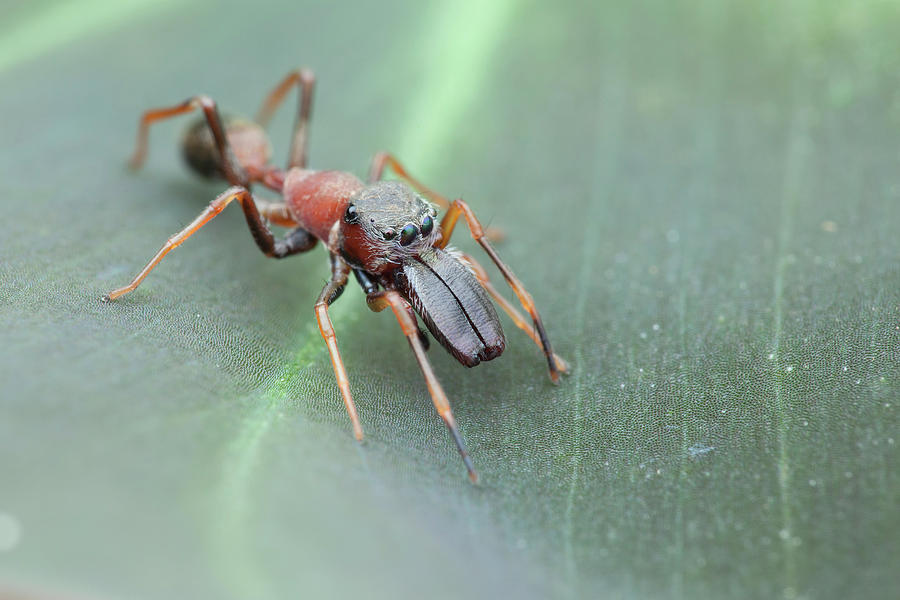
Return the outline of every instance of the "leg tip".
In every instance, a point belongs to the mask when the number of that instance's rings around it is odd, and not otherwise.
[[[133,171],[137,171],[141,169],[146,159],[146,151],[139,148],[130,156],[126,164],[129,170]]]
[[[479,483],[479,477],[476,471],[472,470],[470,470],[468,474],[470,480],[473,485],[478,485]]]
[[[110,303],[112,299],[111,298],[109,294],[104,294],[104,295],[100,297],[99,301],[102,303]]]
[[[549,372],[549,376],[553,384],[557,385],[560,381],[560,373],[568,375],[569,371],[569,366],[567,362],[554,353],[548,356]]]

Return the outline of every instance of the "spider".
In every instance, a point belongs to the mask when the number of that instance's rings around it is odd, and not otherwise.
[[[311,250],[321,240],[330,258],[331,277],[316,300],[315,313],[356,438],[361,441],[363,433],[328,309],[343,291],[351,273],[365,292],[368,307],[376,312],[391,308],[418,362],[436,409],[448,429],[473,483],[478,477],[456,424],[449,402],[426,356],[428,338],[417,322],[417,313],[433,337],[464,366],[471,367],[501,355],[507,342],[490,296],[543,351],[554,384],[569,367],[553,350],[532,297],[495,251],[477,217],[461,198],[450,202],[409,175],[403,165],[390,154],[382,151],[372,159],[367,184],[349,172],[307,169],[307,142],[315,78],[309,69],[291,71],[268,95],[255,120],[220,116],[216,103],[206,95],[195,96],[177,105],[146,111],[140,120],[136,147],[129,166],[140,169],[146,156],[149,125],[155,122],[199,109],[204,116],[189,126],[182,141],[183,158],[199,176],[224,179],[231,187],[219,194],[195,220],[170,238],[128,285],[114,290],[101,297],[107,303],[135,290],[167,253],[176,248],[233,202],[239,203],[255,243],[267,257],[282,258]],[[267,123],[290,90],[299,85],[299,111],[294,128],[287,170],[270,164],[271,147],[266,132]],[[483,267],[470,256],[447,246],[460,216],[466,221],[471,234],[500,271],[531,319],[527,319],[493,287]],[[259,184],[281,195],[282,202],[264,202],[251,193],[251,184]],[[290,229],[281,239],[274,238],[268,223]],[[400,180],[381,180],[388,167]],[[438,224],[435,204],[446,211]]]

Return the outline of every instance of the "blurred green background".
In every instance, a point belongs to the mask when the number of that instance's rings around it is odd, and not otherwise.
[[[900,428],[900,4],[883,1],[541,3],[534,1],[407,3],[194,3],[85,1],[4,3],[0,37],[0,176],[4,189],[0,252],[0,591],[58,598],[520,597],[525,598],[896,598],[900,593],[900,464],[897,447]],[[256,250],[238,211],[230,209],[163,262],[137,292],[110,306],[98,303],[100,294],[127,281],[169,235],[191,220],[224,185],[196,180],[178,163],[177,138],[185,120],[155,127],[147,167],[136,175],[125,169],[140,111],[208,92],[227,110],[253,114],[266,91],[289,70],[303,64],[319,75],[311,144],[312,167],[364,171],[376,150],[391,149],[422,179],[450,196],[464,196],[484,221],[507,231],[499,251],[532,290],[558,351],[574,369],[558,388],[550,385],[538,350],[505,319],[509,349],[495,361],[467,371],[437,346],[430,351],[484,484],[471,487],[395,321],[370,311],[353,285],[331,311],[368,439],[356,445],[311,308],[329,272],[323,250],[284,261],[268,261]],[[283,110],[272,128],[278,158],[286,156],[292,110]],[[459,246],[475,251],[461,229]]]

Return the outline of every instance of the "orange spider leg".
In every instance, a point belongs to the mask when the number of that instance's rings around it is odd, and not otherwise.
[[[450,202],[442,195],[426,186],[409,174],[404,167],[394,156],[389,153],[383,151],[377,153],[371,162],[368,180],[371,183],[382,179],[385,168],[388,167],[398,176],[426,195],[430,201],[438,205],[441,209],[445,210],[450,206]]]
[[[246,188],[236,186],[228,189],[212,201],[207,208],[186,227],[168,239],[157,253],[128,285],[110,292],[101,298],[103,302],[108,302],[134,290],[158,264],[166,254],[179,246],[227,207],[235,199],[240,203],[252,235],[259,248],[268,256],[274,258],[281,258],[311,249],[317,241],[311,234],[299,227],[291,231],[281,240],[276,241],[271,232],[262,220],[258,211],[252,195]]]
[[[424,377],[436,410],[448,428],[467,469],[470,480],[475,484],[478,480],[478,476],[470,459],[463,440],[459,432],[448,400],[426,356],[425,351],[419,336],[419,331],[413,310],[409,303],[397,292],[393,290],[372,293],[367,295],[367,303],[373,311],[379,312],[387,308],[391,308],[413,351]]]
[[[280,227],[297,227],[298,225],[294,219],[285,203],[274,203],[256,200],[257,207],[260,215],[262,217],[271,223]]]
[[[455,199],[440,223],[442,237],[436,246],[443,249],[448,244],[459,217],[464,216],[472,237],[481,246],[498,268],[507,282],[513,290],[523,307],[531,317],[540,340],[542,348],[548,363],[550,378],[554,383],[558,383],[560,370],[556,363],[550,342],[545,330],[540,316],[535,306],[533,299],[518,279],[500,258],[485,236],[484,230],[475,215],[464,201],[460,199]]]
[[[410,175],[402,164],[391,154],[383,151],[377,153],[372,161],[368,178],[369,183],[381,180],[385,167],[389,167],[393,172],[422,193],[433,203],[443,210],[449,209],[450,203],[446,197],[426,186]],[[485,236],[489,241],[498,242],[505,240],[505,233],[500,229],[493,227],[488,227],[485,231]]]
[[[223,125],[214,100],[204,95],[198,95],[191,98],[180,104],[170,107],[147,110],[141,117],[135,150],[129,162],[130,167],[134,169],[140,168],[145,160],[147,151],[149,126],[154,122],[189,112],[199,107],[203,111],[219,152],[223,158],[222,167],[225,178],[231,185],[249,187],[249,178],[235,158],[227,139]]]
[[[345,261],[332,254],[331,256],[332,270],[331,278],[322,291],[315,305],[315,311],[321,335],[327,344],[332,364],[345,406],[352,423],[355,437],[360,442],[363,438],[363,432],[349,386],[349,379],[337,346],[336,335],[328,313],[328,307],[342,292],[348,279],[350,268]]]
[[[311,114],[313,94],[315,85],[315,77],[312,71],[308,69],[299,69],[291,72],[270,92],[257,115],[256,122],[265,128],[268,124],[272,116],[287,94],[294,85],[300,85],[300,95],[297,119],[295,123],[289,159],[289,167],[296,167],[305,168],[308,160],[308,140],[309,122]]]
[[[529,322],[492,284],[484,268],[470,255],[462,253],[463,260],[470,265],[477,278],[483,287],[512,320],[518,328],[525,332],[529,337],[539,348],[543,349],[542,343],[534,328],[533,323]],[[553,357],[559,371],[565,373],[569,372],[569,366],[567,362],[554,352]]]

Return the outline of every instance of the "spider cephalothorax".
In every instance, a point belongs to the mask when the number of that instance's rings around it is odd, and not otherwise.
[[[345,243],[365,251],[365,264],[353,265],[362,267],[371,272],[381,272],[400,265],[406,260],[433,246],[440,235],[440,230],[435,221],[437,212],[433,205],[417,194],[406,184],[396,181],[380,181],[365,187],[351,197],[343,218],[342,233]]]

